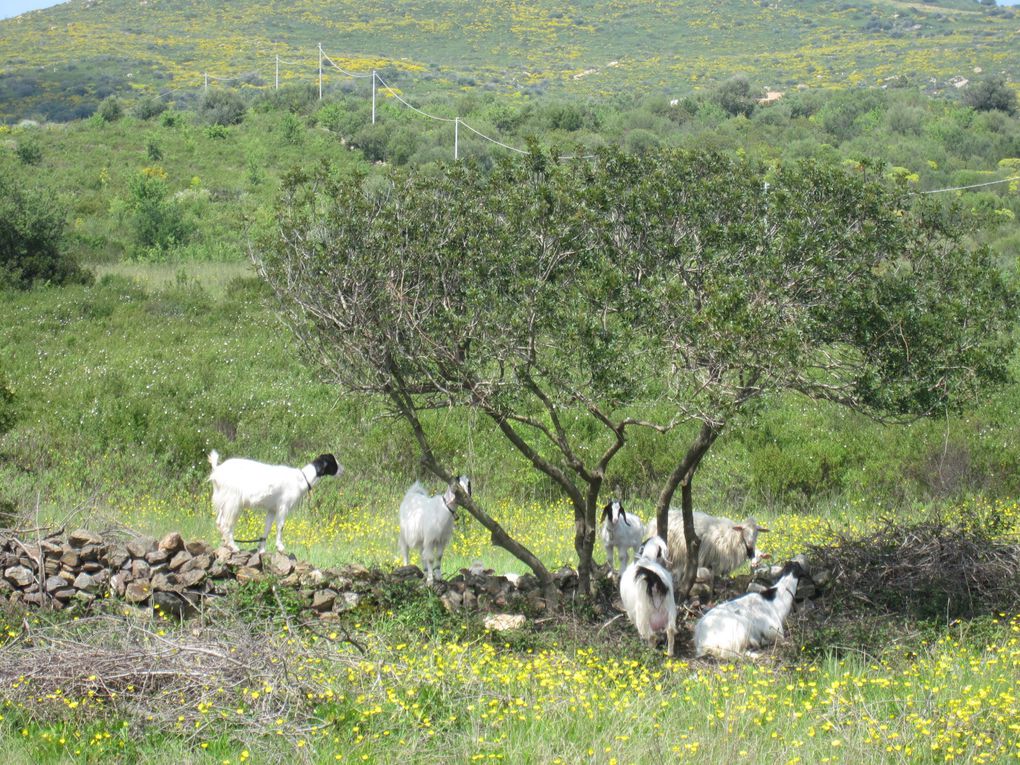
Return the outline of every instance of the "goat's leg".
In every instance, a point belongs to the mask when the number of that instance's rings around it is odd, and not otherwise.
[[[224,545],[233,552],[237,552],[239,549],[233,537],[233,528],[240,511],[240,507],[236,501],[227,500],[220,506],[217,518],[217,523]]]
[[[403,530],[399,533],[398,542],[399,550],[403,560],[403,565],[406,566],[409,564],[409,547],[404,537]]]
[[[285,509],[282,509],[276,513],[276,550],[281,554],[285,552],[284,545],[282,539],[282,535],[287,513]],[[268,537],[268,528],[266,536]],[[265,540],[262,545],[265,546]]]
[[[274,511],[267,511],[265,521],[263,534],[259,544],[258,551],[260,553],[265,553],[266,545],[271,530],[274,519]],[[277,523],[277,527],[279,528],[279,523]]]
[[[424,544],[421,549],[421,554],[422,566],[426,572],[426,583],[431,584],[435,581],[434,572],[435,564],[433,548],[428,544]]]
[[[607,562],[609,566],[611,573],[614,569],[614,548],[610,545],[605,545]]]
[[[667,654],[670,658],[674,656],[674,648],[676,632],[677,632],[675,625],[671,623],[667,628]]]

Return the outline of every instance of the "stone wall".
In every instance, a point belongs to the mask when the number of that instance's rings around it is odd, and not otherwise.
[[[9,602],[54,609],[86,608],[98,598],[115,597],[136,606],[160,608],[164,612],[185,615],[195,610],[205,598],[225,595],[232,582],[242,583],[269,576],[298,591],[311,612],[326,620],[367,600],[375,600],[384,586],[423,578],[418,566],[405,566],[388,573],[354,564],[335,569],[320,569],[307,562],[279,553],[230,552],[201,541],[186,541],[175,531],[158,540],[147,538],[120,539],[81,529],[66,535],[62,533],[31,540],[0,531],[0,594]],[[555,574],[556,592],[543,594],[534,576],[494,575],[491,571],[463,570],[434,587],[449,610],[510,611],[540,613],[576,593],[577,575],[567,567]]]
[[[232,583],[241,583],[271,576],[299,593],[310,612],[328,620],[364,602],[378,602],[385,587],[424,578],[418,566],[406,566],[387,572],[354,564],[335,569],[323,569],[280,553],[231,552],[199,540],[187,541],[174,531],[161,539],[139,538],[124,539],[80,529],[66,536],[61,533],[29,541],[9,532],[0,534],[0,595],[10,602],[53,609],[86,608],[98,598],[114,597],[139,607],[158,607],[164,612],[184,616],[196,610],[205,598],[225,595]],[[554,573],[554,589],[544,593],[534,575],[497,574],[477,568],[461,570],[433,587],[446,607],[452,611],[514,612],[538,615],[574,602],[579,580],[575,571],[567,566]],[[608,577],[608,566],[602,566],[594,580],[597,593],[586,605],[598,617],[618,613],[619,601],[615,580]],[[753,577],[738,577],[716,585],[715,597],[722,599],[737,594],[742,588],[759,592],[775,579],[781,566],[760,568]],[[692,594],[696,599],[710,599],[710,572],[701,569]],[[797,594],[797,601],[816,595],[814,584],[803,583]]]

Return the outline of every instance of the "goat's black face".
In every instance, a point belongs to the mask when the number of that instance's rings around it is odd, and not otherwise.
[[[797,580],[805,578],[810,578],[807,572],[799,562],[795,561],[790,561],[785,564],[780,574],[780,579],[787,575],[792,573]]]
[[[338,474],[340,468],[338,463],[333,454],[322,454],[315,459],[312,463],[316,471],[317,477],[328,476],[334,476]]]
[[[621,502],[617,499],[614,499],[603,508],[602,516],[602,520],[609,520],[610,523],[616,523],[622,520],[626,523],[626,515]]]

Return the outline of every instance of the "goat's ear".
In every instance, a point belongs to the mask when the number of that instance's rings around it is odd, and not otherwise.
[[[745,529],[743,525],[735,525],[731,528],[735,531],[741,532]]]
[[[602,510],[601,519],[606,519],[609,515],[611,507],[611,503],[607,503]]]
[[[758,532],[761,533],[765,533],[770,532],[770,529],[766,527],[758,527]]]

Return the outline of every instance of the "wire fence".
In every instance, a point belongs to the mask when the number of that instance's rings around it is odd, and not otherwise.
[[[344,76],[353,79],[371,79],[372,125],[377,123],[376,97],[378,89],[382,89],[388,96],[417,115],[430,120],[454,125],[454,141],[453,154],[455,161],[460,159],[459,133],[461,127],[490,144],[520,155],[529,155],[529,151],[508,144],[482,132],[458,117],[446,117],[430,113],[416,106],[408,100],[396,89],[387,83],[375,69],[370,72],[359,72],[351,71],[337,64],[318,44],[318,98],[323,99],[324,63]],[[1020,181],[1020,175],[980,183],[919,191],[915,194],[931,194],[962,191],[989,186]],[[218,76],[204,72],[203,90],[208,90],[210,81],[217,83],[246,82],[255,77],[264,77],[265,73],[257,69],[231,77]],[[280,65],[301,66],[309,62],[283,60],[278,54],[275,59],[275,90],[280,88]],[[593,154],[559,155],[558,159],[565,160],[593,159]],[[189,90],[188,85],[161,92],[160,97]]]

